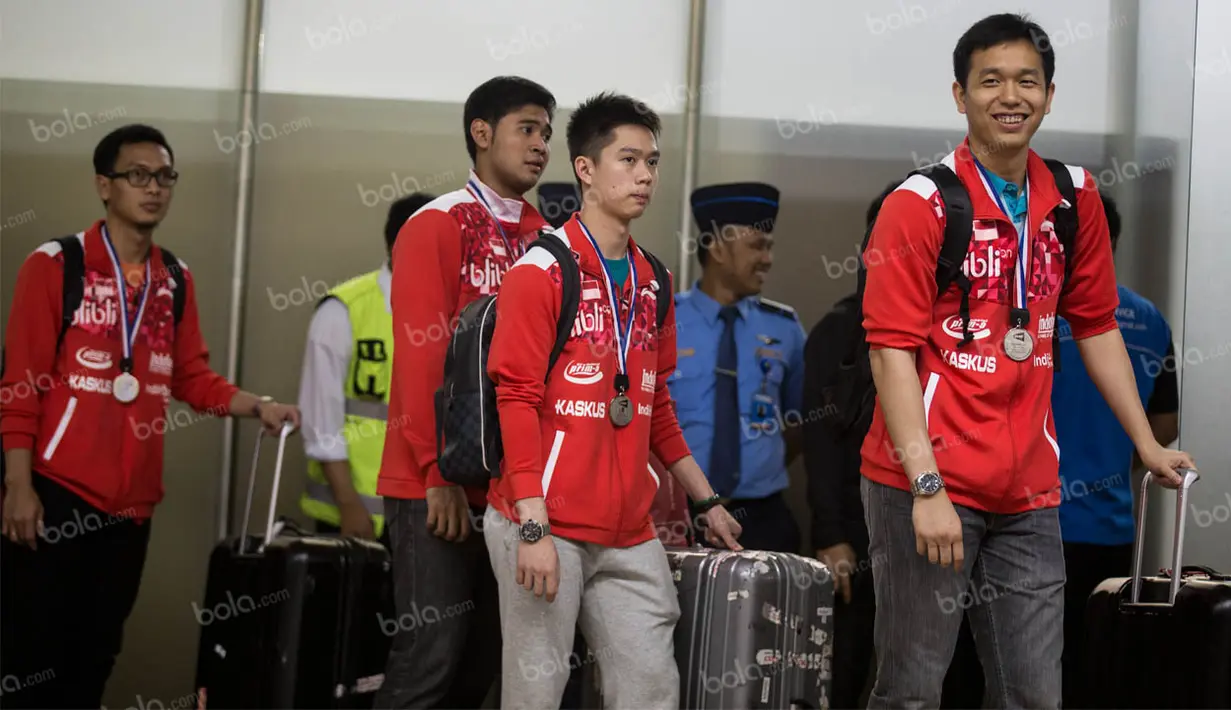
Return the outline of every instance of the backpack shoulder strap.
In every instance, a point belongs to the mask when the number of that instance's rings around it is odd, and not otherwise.
[[[1054,159],[1043,159],[1052,174],[1057,188],[1064,200],[1068,202],[1069,208],[1062,206],[1054,211],[1053,216],[1056,234],[1062,246],[1064,257],[1064,277],[1060,287],[1061,295],[1071,276],[1074,263],[1075,246],[1078,229],[1078,218],[1076,188],[1069,167],[1061,161]],[[1061,371],[1059,340],[1059,328],[1053,330],[1053,368],[1055,372]]]
[[[1069,167],[1061,161],[1053,159],[1044,159],[1054,178],[1057,187],[1061,195],[1069,204],[1068,208],[1061,207],[1055,211],[1054,216],[1057,237],[1064,248],[1066,280],[1071,273],[1072,259],[1078,228],[1077,199],[1076,190]]]
[[[942,163],[936,163],[912,172],[911,174],[921,174],[932,180],[938,189],[945,212],[945,232],[936,270],[937,294],[942,295],[961,273],[961,266],[967,257],[972,230],[973,208],[968,192],[956,174]]]
[[[160,246],[163,263],[174,282],[173,297],[174,322],[177,326],[183,317],[186,295],[186,284],[181,263],[170,250]]]
[[[76,235],[69,235],[54,240],[60,245],[63,261],[62,317],[56,345],[56,353],[60,350],[65,336],[72,323],[74,315],[81,303],[84,295],[84,250],[81,242]]]
[[[543,248],[553,255],[561,267],[562,281],[562,295],[560,315],[557,324],[557,333],[548,364],[548,373],[553,369],[569,338],[579,305],[580,297],[580,270],[569,247],[558,237],[550,232],[540,231],[538,238],[529,246]]]
[[[655,279],[659,285],[659,290],[656,295],[657,307],[657,327],[661,329],[664,325],[673,297],[671,290],[671,280],[669,272],[665,265],[652,253],[643,247],[638,247],[652,267]]]
[[[968,331],[970,281],[961,268],[967,257],[972,234],[973,206],[968,192],[954,171],[942,163],[936,163],[911,172],[910,175],[920,174],[932,180],[938,190],[945,213],[945,227],[935,275],[938,298],[946,292],[951,284],[957,283],[961,294],[960,315],[963,322],[963,339],[958,347],[965,345],[974,339]]]

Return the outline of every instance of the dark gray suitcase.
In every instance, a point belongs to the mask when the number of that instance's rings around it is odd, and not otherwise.
[[[821,562],[794,554],[754,551],[734,552],[701,548],[667,548],[667,552],[679,596],[681,615],[674,641],[681,682],[681,708],[797,708],[828,709],[831,682],[834,589],[829,570]]]

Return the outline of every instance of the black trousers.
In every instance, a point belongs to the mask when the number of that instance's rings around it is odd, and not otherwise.
[[[726,505],[727,509],[743,529],[738,541],[746,550],[799,553],[801,544],[800,530],[782,492],[778,492],[767,497],[756,499],[733,499]],[[705,545],[703,534],[697,535]]]
[[[856,562],[863,567],[851,577],[851,603],[846,603],[837,595],[834,605],[834,628],[832,674],[832,693],[829,706],[834,710],[849,710],[862,707],[860,700],[873,667],[875,614],[875,593],[871,566],[866,563],[867,550],[863,550],[864,557]]]
[[[1065,708],[1088,707],[1091,703],[1089,696],[1091,689],[1085,686],[1084,679],[1089,676],[1084,672],[1086,602],[1094,589],[1106,579],[1114,577],[1129,577],[1132,567],[1132,544],[1112,546],[1077,543],[1065,543],[1064,548],[1066,571],[1064,631],[1064,650],[1062,656],[1062,701]]]
[[[139,590],[150,534],[151,523],[113,517],[91,506],[69,490],[35,473],[32,480],[44,509],[45,537],[38,538],[36,551],[4,539],[0,551],[0,677],[4,677],[3,706],[15,708],[97,708],[122,645],[123,627],[133,608]]]
[[[463,543],[449,542],[427,530],[427,501],[386,498],[386,525],[392,545],[395,605],[399,626],[391,648],[384,681],[375,700],[375,708],[479,708],[499,675],[502,653],[498,590],[480,525]],[[483,519],[484,510],[472,509],[472,521]]]

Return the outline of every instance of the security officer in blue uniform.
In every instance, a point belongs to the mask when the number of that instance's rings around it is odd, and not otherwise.
[[[787,466],[799,451],[803,381],[804,330],[793,308],[759,296],[772,262],[773,231],[779,204],[779,190],[761,182],[705,186],[691,195],[692,212],[702,234],[697,247],[703,275],[690,289],[675,296],[678,352],[677,367],[668,383],[686,441],[712,486],[744,529],[739,542],[747,549],[798,553],[801,545],[800,530],[783,495],[789,484]]]

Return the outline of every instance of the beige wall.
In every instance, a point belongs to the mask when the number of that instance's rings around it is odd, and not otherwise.
[[[258,137],[240,375],[241,386],[288,402],[297,399],[303,344],[314,301],[329,286],[381,264],[387,202],[380,191],[395,181],[439,194],[463,186],[469,165],[461,135],[461,105],[263,94],[259,104],[260,125],[244,128]],[[224,370],[235,213],[238,103],[233,93],[4,80],[0,85],[0,185],[0,225],[1,318],[8,318],[13,280],[23,258],[41,241],[79,230],[102,214],[93,194],[90,159],[95,143],[111,128],[138,119],[164,129],[176,152],[181,178],[172,212],[156,238],[189,263],[198,283],[202,324],[218,370]],[[849,265],[863,234],[865,205],[889,181],[911,169],[917,157],[943,152],[961,133],[848,126],[787,138],[773,121],[707,118],[703,121],[699,183],[762,179],[780,186],[783,196],[776,237],[775,264],[765,295],[796,306],[806,329],[855,284]],[[155,518],[150,555],[137,607],[126,629],[125,649],[106,696],[108,707],[127,707],[156,697],[166,704],[191,692],[198,632],[192,605],[202,597],[208,555],[214,543],[222,426],[215,420],[200,420],[175,404],[166,440],[165,499]],[[662,186],[634,235],[676,268],[680,241],[679,218],[683,121],[675,115],[664,118]],[[1043,130],[1038,149],[1097,170],[1110,163],[1106,137],[1092,134],[1051,134]],[[232,506],[232,533],[238,528],[255,426],[250,421],[240,426]],[[297,517],[304,461],[298,438],[287,459],[278,512]],[[28,121],[47,127],[66,109],[95,116],[94,125],[40,143]],[[563,133],[568,114],[557,115],[553,159],[544,180],[571,179]],[[1168,190],[1150,190],[1144,224],[1166,224]],[[792,503],[807,537],[808,524],[800,465],[794,466]],[[268,452],[253,518],[263,525],[272,452]],[[1154,173],[1147,179],[1165,183],[1178,176]],[[1156,240],[1141,247],[1148,256],[1158,253]],[[1137,250],[1139,241],[1129,240],[1120,250]],[[1156,281],[1143,284],[1146,291],[1165,288]]]

